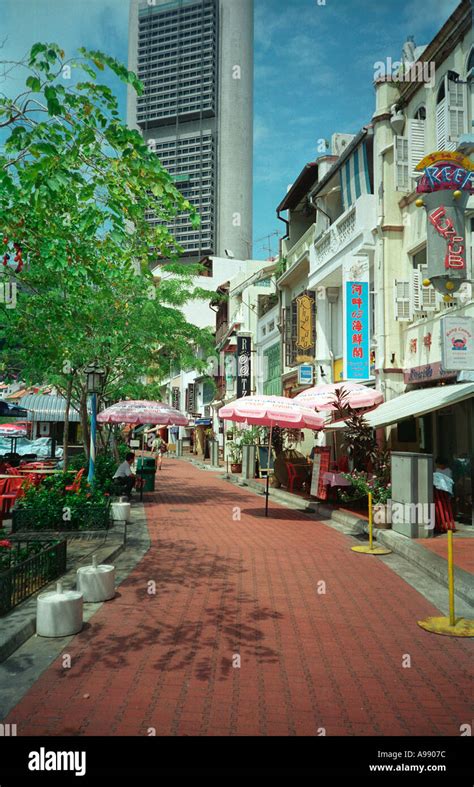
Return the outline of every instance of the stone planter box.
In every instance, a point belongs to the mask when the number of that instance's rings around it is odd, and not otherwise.
[[[253,479],[255,476],[256,452],[256,445],[242,445],[242,474],[243,478],[248,479]]]
[[[79,521],[73,518],[69,521],[60,519],[45,523],[40,527],[38,527],[38,513],[33,509],[12,508],[12,533],[29,531],[30,532],[69,532],[107,530],[110,526],[111,518],[110,499],[106,507],[90,505],[85,514],[81,516]]]

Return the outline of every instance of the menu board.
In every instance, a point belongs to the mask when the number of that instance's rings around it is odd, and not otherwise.
[[[328,447],[316,447],[314,453],[313,468],[310,495],[323,500],[327,499],[327,489],[323,481],[324,473],[329,472],[331,449]]]

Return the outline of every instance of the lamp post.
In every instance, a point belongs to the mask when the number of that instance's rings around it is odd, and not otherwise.
[[[90,442],[90,453],[88,479],[89,484],[93,485],[94,481],[95,469],[96,445],[97,401],[97,393],[101,391],[103,377],[105,373],[95,362],[85,369],[85,373],[87,378],[87,392],[91,394],[91,419]]]

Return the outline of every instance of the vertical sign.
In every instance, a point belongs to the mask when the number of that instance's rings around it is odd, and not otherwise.
[[[315,356],[315,298],[313,292],[306,292],[296,299],[296,359],[297,363],[303,363],[312,361]]]
[[[173,387],[172,390],[172,407],[178,410],[180,409],[180,388],[178,387]]]
[[[313,466],[310,495],[322,499],[327,499],[327,490],[324,481],[324,473],[329,472],[331,449],[328,447],[316,447],[314,455]]]
[[[237,398],[249,396],[251,392],[251,337],[247,336],[237,336]]]
[[[344,303],[344,380],[364,380],[370,378],[370,304],[369,281],[369,265],[366,258],[360,258],[349,262],[344,267],[344,285],[343,289]]]
[[[195,397],[196,392],[196,388],[195,384],[188,384],[188,404],[187,409],[190,414],[192,414],[195,412],[196,396]]]

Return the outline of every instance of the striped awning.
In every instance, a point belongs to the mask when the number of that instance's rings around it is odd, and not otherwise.
[[[62,397],[37,394],[24,396],[19,403],[21,407],[25,408],[28,412],[28,418],[36,421],[45,422],[64,422],[66,410],[66,400]],[[79,413],[72,405],[69,409],[69,423],[80,422],[80,417]]]
[[[340,172],[342,201],[344,210],[350,208],[361,195],[370,194],[371,189],[366,139],[363,139],[348,158],[342,165]]]

